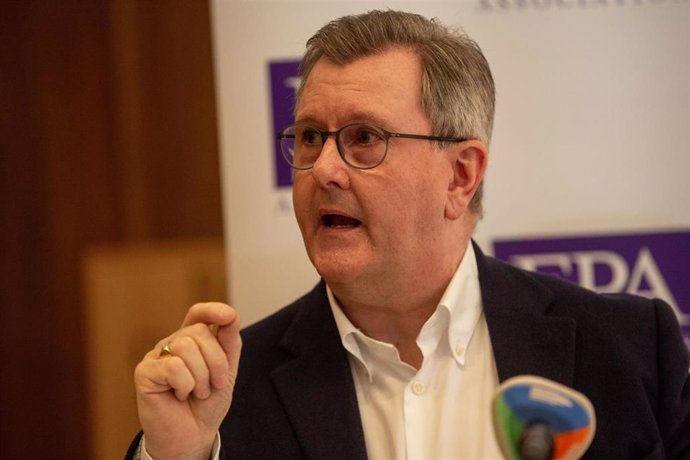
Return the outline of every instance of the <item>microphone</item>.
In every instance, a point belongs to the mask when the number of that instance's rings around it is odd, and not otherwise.
[[[594,409],[588,398],[582,394],[568,387],[538,376],[526,375],[510,378],[497,389],[492,402],[492,418],[497,441],[506,459],[511,460],[572,460],[580,458],[588,448],[594,436],[596,425]]]

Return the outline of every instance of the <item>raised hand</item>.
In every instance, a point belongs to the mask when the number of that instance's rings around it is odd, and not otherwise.
[[[135,381],[139,419],[146,438],[146,450],[155,460],[172,459],[208,459],[216,433],[231,403],[241,349],[241,341],[239,333],[239,319],[234,309],[222,303],[200,303],[191,307],[184,320],[181,329],[159,342],[135,368]]]

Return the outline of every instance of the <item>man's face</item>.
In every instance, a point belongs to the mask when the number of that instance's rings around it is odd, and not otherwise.
[[[313,169],[295,172],[293,197],[295,212],[309,257],[319,273],[331,285],[366,282],[379,285],[404,282],[425,270],[430,270],[448,248],[444,232],[444,216],[449,184],[453,178],[452,161],[430,141],[394,138],[389,139],[387,156],[381,165],[369,170],[359,170],[349,167],[338,154],[334,137],[329,137]],[[318,61],[305,83],[296,115],[296,122],[305,122],[322,130],[334,131],[352,123],[368,123],[392,132],[420,134],[432,134],[430,122],[422,111],[421,100],[422,69],[420,59],[413,52],[400,48],[394,48],[379,55],[363,58],[341,67],[324,57]]]

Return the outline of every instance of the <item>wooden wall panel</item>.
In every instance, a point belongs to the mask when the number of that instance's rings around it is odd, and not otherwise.
[[[177,239],[151,244],[110,244],[91,248],[84,258],[85,321],[86,326],[89,402],[91,448],[89,458],[104,460],[121,460],[123,455],[122,447],[128,445],[139,428],[132,377],[132,371],[141,358],[153,345],[179,327],[190,305],[202,301],[225,299],[224,252],[221,239]]]
[[[220,213],[220,178],[218,166],[212,59],[208,8],[200,2],[123,2],[113,2],[108,10],[111,20],[110,39],[114,64],[112,73],[113,91],[114,142],[120,158],[122,172],[120,178],[124,204],[128,208],[126,230],[131,237],[170,237],[194,234],[215,234],[222,225]]]
[[[0,19],[0,211],[0,352],[3,358],[0,379],[0,458],[88,458],[89,428],[86,391],[85,328],[80,267],[83,252],[92,245],[110,242],[146,241],[169,237],[220,237],[222,232],[208,5],[204,2],[28,1],[3,3]]]

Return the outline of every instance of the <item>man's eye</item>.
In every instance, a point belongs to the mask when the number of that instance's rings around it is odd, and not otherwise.
[[[317,130],[308,128],[303,130],[299,138],[302,144],[309,145],[317,145],[321,143],[321,135]]]
[[[367,145],[372,144],[382,139],[381,138],[380,134],[374,131],[369,129],[362,128],[357,131],[355,140],[358,144],[363,145]]]

